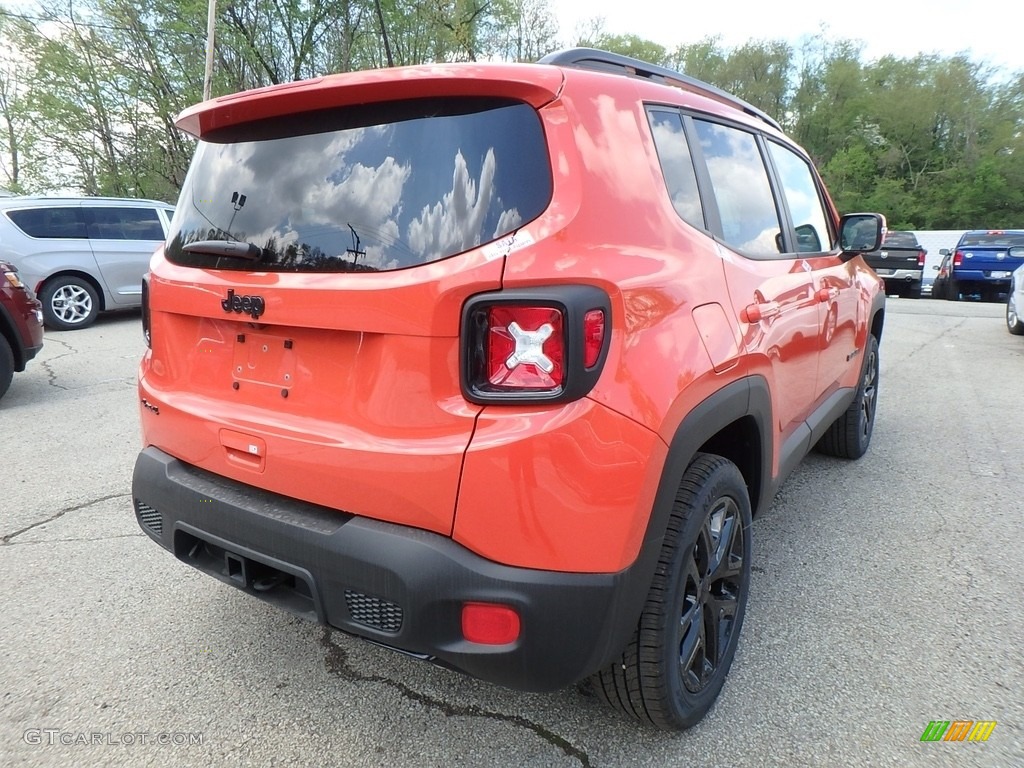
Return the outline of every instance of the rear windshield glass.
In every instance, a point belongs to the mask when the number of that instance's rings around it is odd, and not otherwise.
[[[327,110],[226,129],[201,141],[184,184],[168,238],[167,257],[177,264],[207,268],[265,271],[348,272],[394,270],[439,260],[507,235],[538,216],[549,203],[552,185],[547,151],[538,115],[528,104],[493,99],[445,99]],[[204,252],[200,241],[233,241],[252,245],[256,259],[224,256],[224,248]]]
[[[884,245],[896,248],[904,247],[907,248],[916,248],[920,246],[913,232],[895,231],[889,231],[884,238]]]
[[[1000,233],[968,233],[963,236],[959,247],[984,246],[999,247],[1024,246],[1024,233],[1014,233],[1002,232]]]

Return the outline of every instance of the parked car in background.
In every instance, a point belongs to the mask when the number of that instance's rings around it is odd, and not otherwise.
[[[1024,230],[976,230],[965,232],[952,251],[941,249],[940,253],[949,258],[941,297],[955,302],[962,298],[975,297],[983,301],[998,301],[1009,290],[1011,274],[1024,260],[1024,253],[1018,256],[1010,255],[1010,247],[1024,246]],[[933,287],[933,295],[939,299],[937,291]],[[940,277],[943,270],[940,264]]]
[[[914,231],[886,231],[881,248],[864,254],[865,260],[885,282],[887,294],[908,298],[922,298],[923,274],[927,252],[920,244]]]
[[[38,354],[43,344],[43,320],[40,304],[29,287],[21,279],[17,270],[13,265],[0,261],[0,398],[6,393],[13,379],[13,373],[24,371],[28,362]]]
[[[944,254],[940,263],[932,268],[938,272],[932,283],[931,292],[931,298],[938,299],[946,299],[947,297],[950,268],[950,263],[952,259],[952,254],[948,250],[943,249]]]
[[[1008,331],[1014,335],[1024,335],[1024,321],[1020,315],[1024,310],[1024,263],[1014,271],[1011,277],[1011,285],[1007,297],[1006,320]],[[1015,247],[1010,249],[1012,255],[1016,257],[1024,257],[1024,247]]]
[[[56,330],[73,330],[90,326],[101,311],[137,307],[141,304],[142,280],[154,251],[165,238],[174,207],[157,201],[120,198],[9,197],[0,199],[0,257],[17,266],[22,278],[40,298],[46,326]]]

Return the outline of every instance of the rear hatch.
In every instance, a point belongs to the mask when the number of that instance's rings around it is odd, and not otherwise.
[[[156,255],[147,288],[145,320],[151,344],[139,377],[145,442],[203,469],[278,493],[345,511],[450,534],[463,456],[480,408],[462,398],[459,377],[460,311],[468,296],[500,287],[505,254],[525,225],[545,213],[552,195],[551,164],[537,107],[555,95],[561,76],[554,68],[481,68],[476,78],[451,67],[355,75],[256,93],[241,101],[226,99],[185,114],[180,123],[202,135],[163,250]],[[297,105],[317,104],[317,110],[296,113]]]

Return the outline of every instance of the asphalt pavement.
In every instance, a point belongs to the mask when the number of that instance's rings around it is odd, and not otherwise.
[[[1007,334],[1000,305],[890,299],[881,349],[880,403],[872,447],[858,463],[810,455],[754,523],[755,575],[738,654],[719,702],[704,721],[686,733],[660,733],[622,719],[574,688],[545,696],[512,692],[446,671],[286,615],[179,563],[139,531],[130,504],[131,471],[140,444],[135,377],[143,343],[138,313],[111,315],[85,331],[46,334],[44,350],[0,402],[0,765],[9,766],[647,766],[1024,766],[1024,339]],[[987,742],[921,742],[924,729],[934,720],[996,721]]]

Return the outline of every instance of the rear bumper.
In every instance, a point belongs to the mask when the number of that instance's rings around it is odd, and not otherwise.
[[[1010,266],[1004,270],[961,270],[955,271],[952,275],[952,279],[961,282],[966,282],[983,283],[993,285],[1009,285],[1014,267]],[[994,277],[993,273],[999,273],[1001,277]]]
[[[909,270],[911,269],[895,269],[888,273],[883,270],[876,270],[879,275],[886,283],[893,282],[909,283],[910,282],[920,282],[922,279],[922,271],[919,269]]]
[[[632,631],[646,592],[643,569],[633,568],[614,574],[562,573],[504,566],[482,558],[444,536],[412,528],[349,515],[266,492],[189,466],[152,446],[138,455],[133,478],[133,500],[139,525],[152,538],[184,562],[250,594],[308,618],[510,688],[537,691],[555,690],[584,678],[620,653]],[[470,643],[461,636],[462,604],[482,601],[509,605],[519,613],[522,629],[516,642],[498,646]]]

